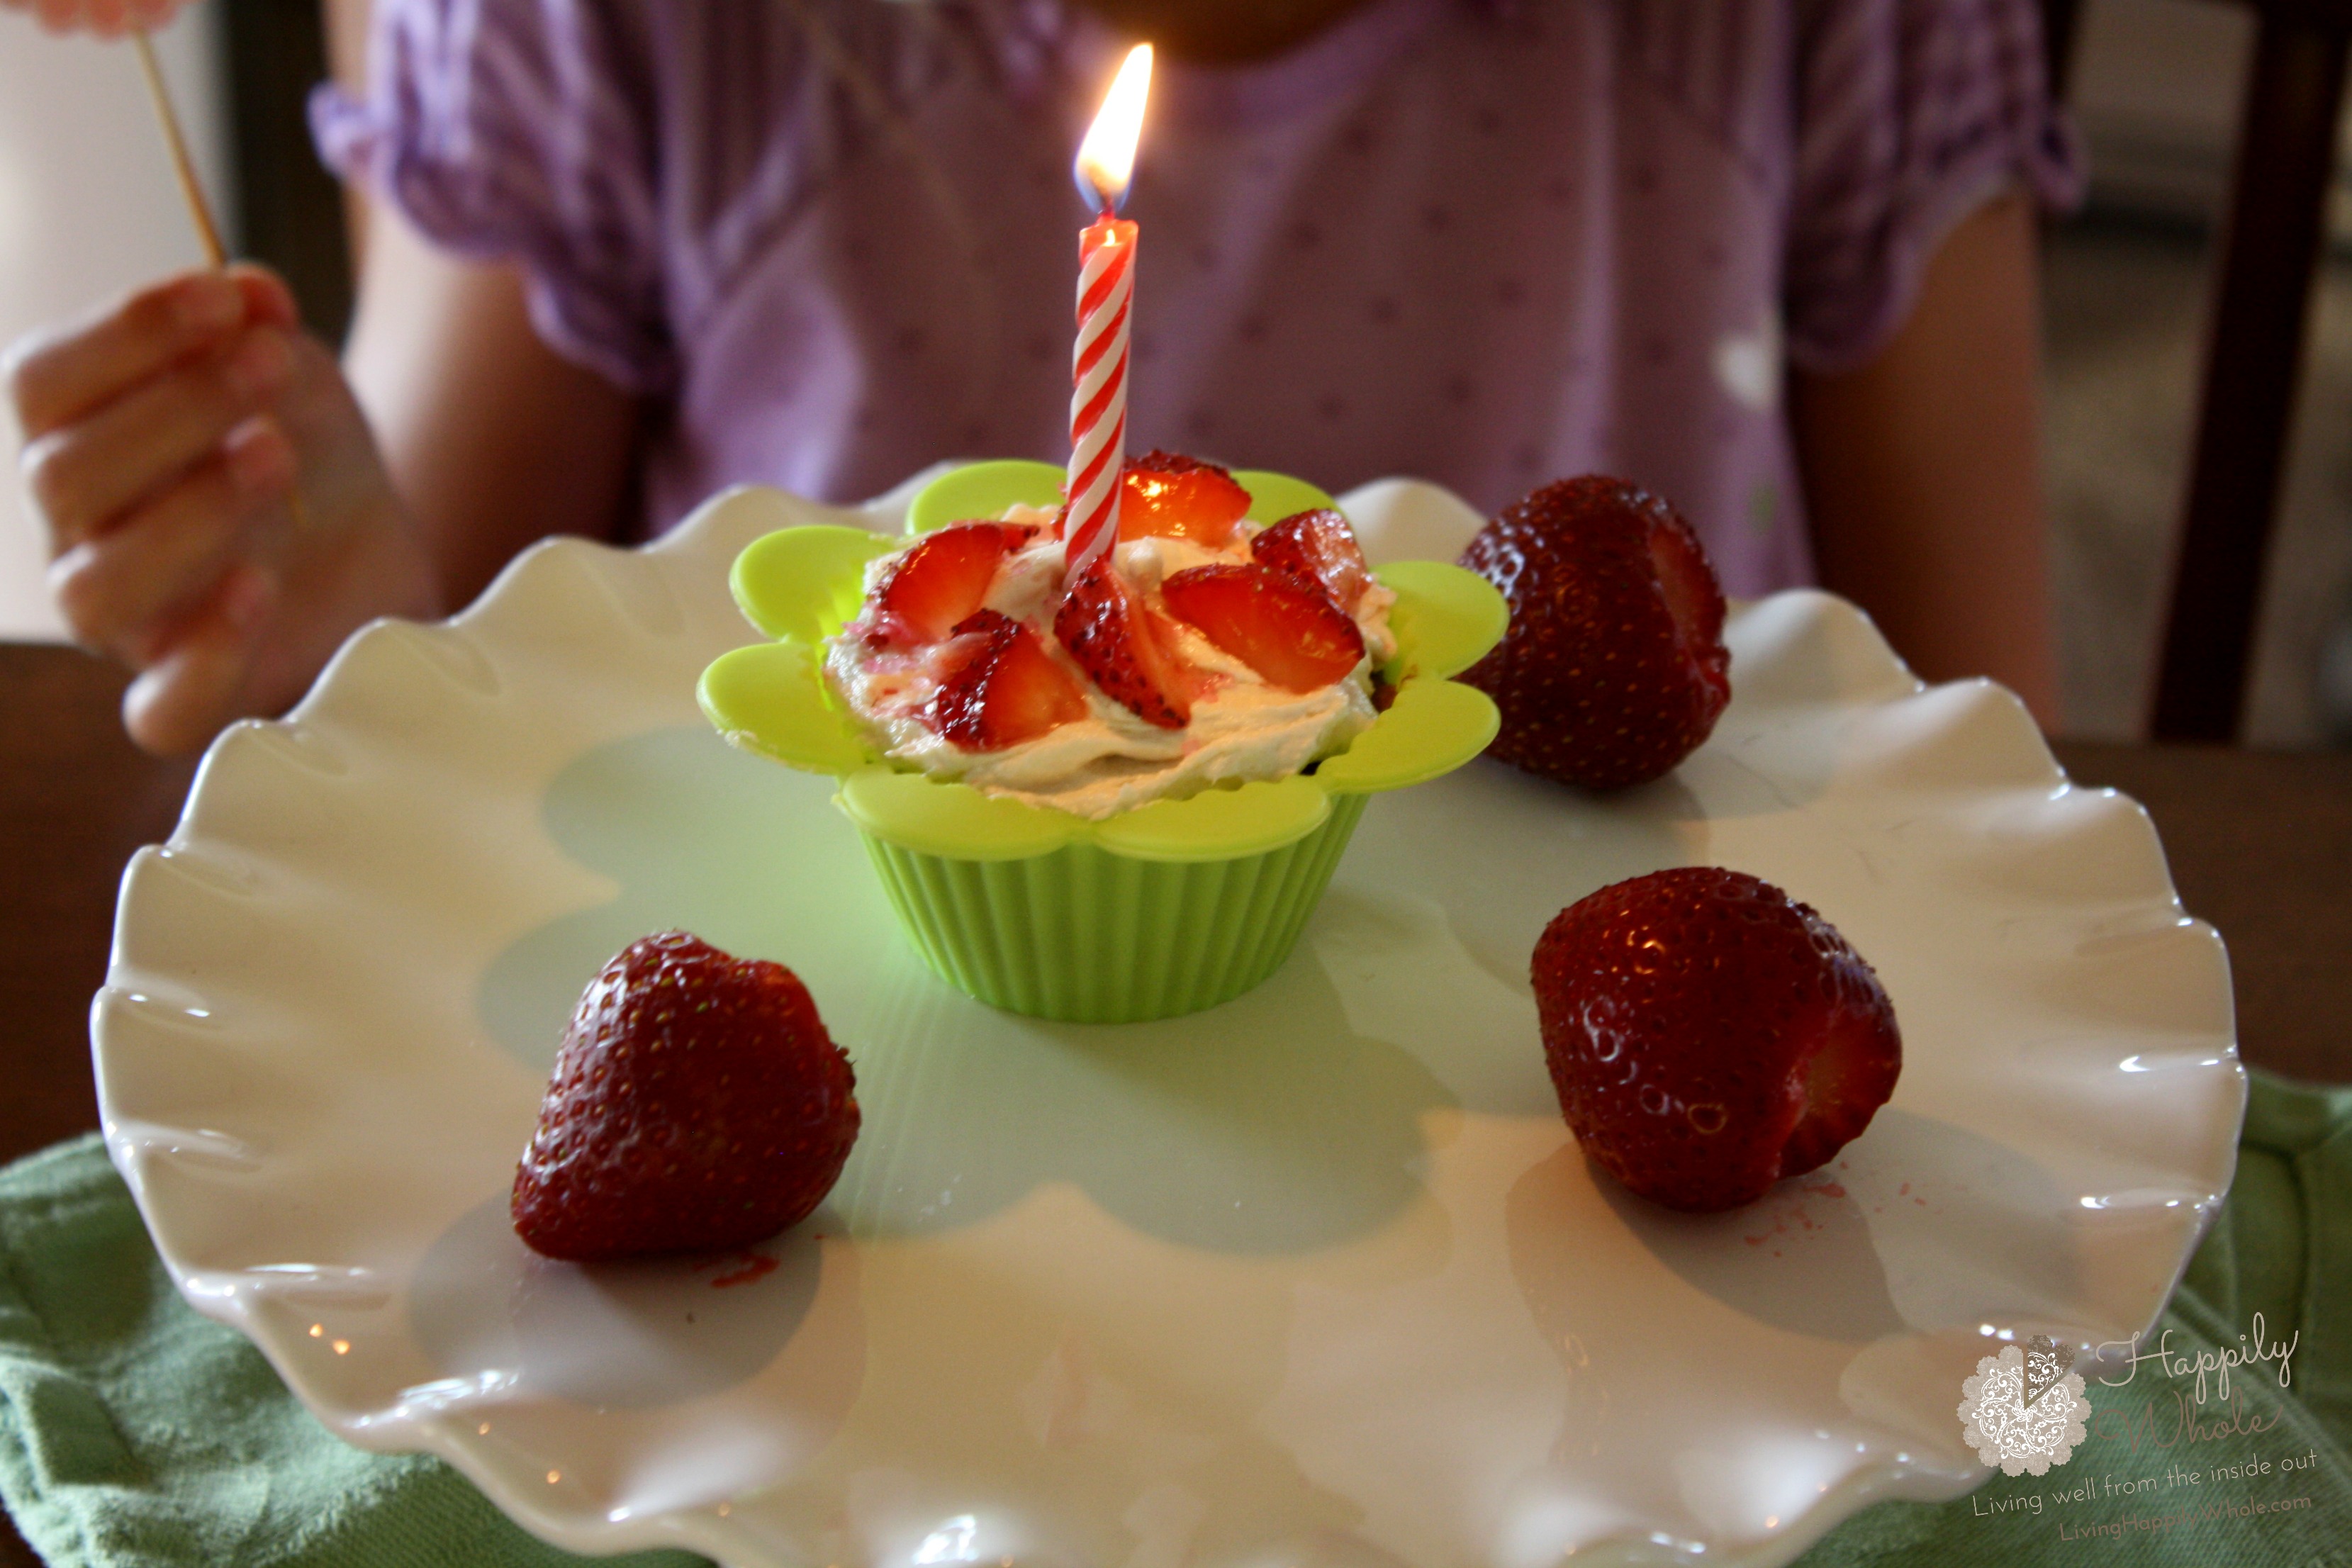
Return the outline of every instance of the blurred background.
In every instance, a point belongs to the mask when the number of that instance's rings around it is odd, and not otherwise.
[[[2179,528],[2216,247],[2253,30],[2250,12],[2211,0],[2082,0],[2067,98],[2092,153],[2093,187],[2083,211],[2049,227],[2045,242],[2046,440],[2053,548],[2061,595],[2069,734],[2118,740],[2142,733],[2171,548]],[[128,49],[48,38],[21,14],[0,14],[0,343],[169,268],[199,260]],[[310,153],[301,113],[304,89],[325,71],[317,0],[206,0],[157,38],[202,166],[238,250],[287,271],[316,325],[339,331],[350,300],[336,191]],[[2268,585],[2244,740],[2285,749],[2352,745],[2352,174],[2339,157]],[[0,485],[0,639],[56,638],[37,542],[14,482]],[[14,475],[15,430],[0,426],[0,452]]]
[[[2045,231],[2045,443],[2070,731],[2084,738],[2132,738],[2143,721],[2172,547],[2179,523],[2214,264],[2254,28],[2252,10],[2206,0],[2089,0],[2082,6],[2067,100],[2091,153],[2092,189],[2084,209]],[[2306,333],[2306,353],[2243,735],[2248,743],[2291,749],[2352,742],[2352,135],[2347,119]]]

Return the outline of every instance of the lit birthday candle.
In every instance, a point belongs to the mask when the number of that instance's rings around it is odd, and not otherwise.
[[[1140,44],[1129,52],[1080,147],[1074,170],[1081,190],[1099,209],[1098,218],[1081,232],[1071,424],[1072,450],[1066,474],[1066,576],[1072,576],[1109,549],[1117,538],[1126,416],[1129,335],[1138,225],[1115,216],[1131,177],[1151,68],[1151,46]]]

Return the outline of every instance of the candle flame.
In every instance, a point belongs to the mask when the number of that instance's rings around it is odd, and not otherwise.
[[[1073,168],[1082,194],[1104,209],[1116,209],[1123,201],[1132,173],[1151,72],[1153,51],[1150,44],[1139,44],[1129,52],[1080,147]]]

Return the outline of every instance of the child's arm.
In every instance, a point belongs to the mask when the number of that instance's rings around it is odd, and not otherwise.
[[[1928,680],[1989,674],[2018,692],[2046,730],[2059,723],[2059,684],[2040,459],[2039,335],[2035,211],[2022,195],[1992,201],[1955,228],[1929,264],[1911,318],[1875,360],[1848,374],[1795,375],[1792,412],[1822,583],[1867,607],[1897,651]]]
[[[621,529],[635,455],[638,406],[633,396],[549,349],[529,323],[521,279],[512,267],[463,262],[425,243],[393,210],[376,204],[368,215],[359,302],[343,363],[450,607],[467,604],[520,550],[557,532],[612,539]]]

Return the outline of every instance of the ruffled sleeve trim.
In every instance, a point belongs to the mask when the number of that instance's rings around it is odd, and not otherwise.
[[[1798,138],[1786,281],[1789,357],[1800,369],[1832,374],[1867,363],[1895,335],[1915,306],[1927,264],[1951,232],[1989,200],[2021,188],[2047,209],[2064,209],[2081,199],[2084,164],[2076,135],[2047,93],[2038,8],[2028,0],[1850,0],[1803,9]]]
[[[533,328],[554,351],[636,395],[662,395],[676,386],[677,362],[666,321],[658,214],[647,171],[647,135],[618,78],[602,68],[611,40],[597,37],[586,6],[555,4],[497,8],[499,22],[462,3],[379,5],[365,100],[325,84],[309,104],[313,137],[327,165],[390,204],[433,244],[472,260],[512,260],[523,269]]]

